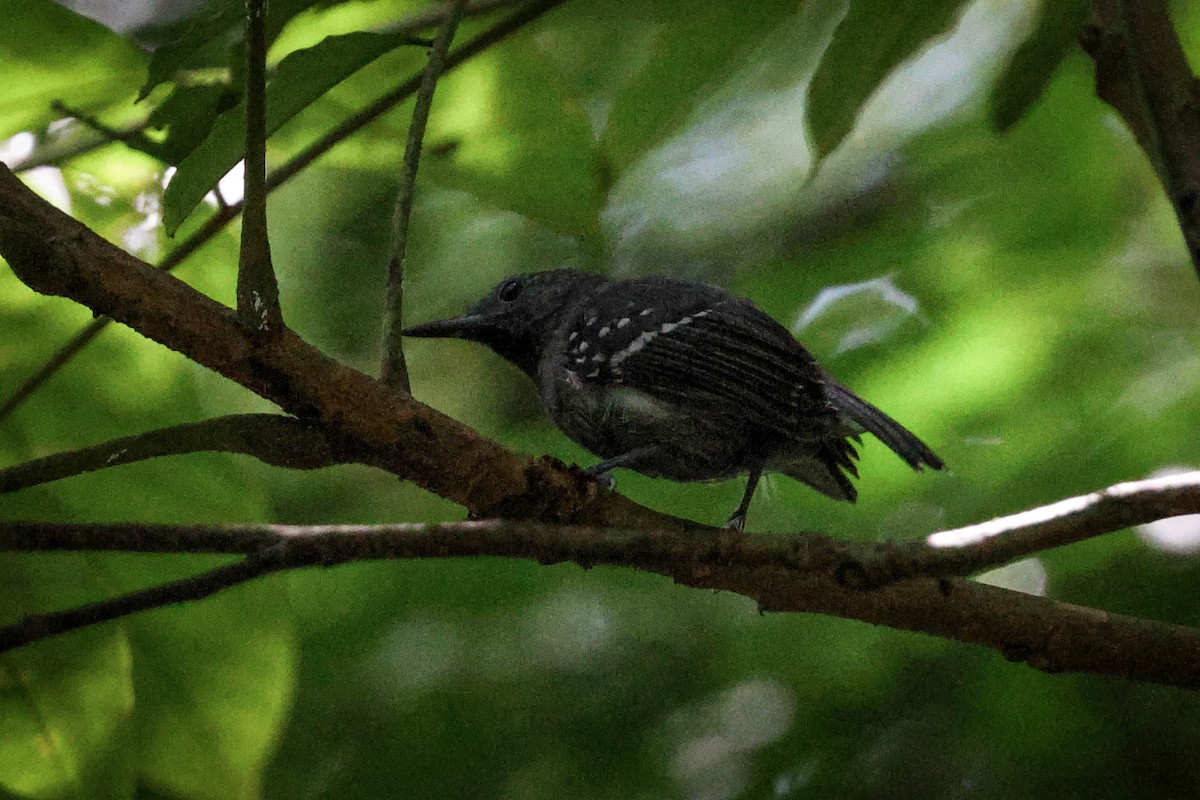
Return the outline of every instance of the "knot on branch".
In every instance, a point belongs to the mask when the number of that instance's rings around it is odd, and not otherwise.
[[[528,461],[523,470],[525,485],[521,492],[504,496],[489,505],[475,509],[470,516],[475,519],[491,518],[516,520],[521,519],[534,519],[557,524],[577,522],[587,502],[597,494],[598,488],[594,480],[580,469],[569,467],[563,462],[549,455]]]

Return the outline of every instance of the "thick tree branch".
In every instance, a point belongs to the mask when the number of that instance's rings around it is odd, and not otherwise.
[[[242,325],[231,310],[109,243],[29,190],[8,169],[0,167],[0,251],[20,278],[36,291],[69,297],[128,326],[274,402],[293,415],[318,421],[335,446],[352,448],[375,464],[462,505],[477,516],[517,517],[609,526],[675,529],[695,526],[641,507],[613,493],[602,491],[583,473],[518,456],[451,419],[329,358],[286,330],[265,343]]]
[[[437,83],[445,67],[446,55],[467,4],[466,0],[454,0],[431,49],[418,92],[408,133],[397,199],[393,216],[393,229],[388,263],[384,313],[384,329],[381,379],[386,386],[405,392],[410,392],[410,382],[403,350],[403,285],[407,254],[408,233],[415,192],[416,179],[424,136]]]
[[[244,165],[244,210],[237,278],[237,307],[243,323],[263,334],[276,333],[284,324],[280,305],[278,285],[271,259],[267,222],[266,133],[266,0],[246,0],[247,15],[245,30],[246,56],[245,94],[246,104],[245,156]]]
[[[1196,81],[1170,19],[1166,0],[1092,0],[1090,21],[1084,30],[1080,42],[1095,62],[1097,95],[1119,113],[1154,166],[1175,210],[1194,267],[1200,274],[1200,96]]]
[[[764,611],[816,612],[940,636],[995,649],[1007,658],[1047,672],[1077,671],[1200,690],[1200,630],[1103,612],[955,578],[905,580],[873,591],[846,584],[844,564],[865,560],[873,545],[838,541],[814,534],[768,537],[725,531],[640,531],[566,527],[519,521],[486,521],[432,525],[336,526],[239,526],[57,525],[42,523],[0,523],[0,550],[130,550],[138,552],[270,553],[269,569],[327,566],[358,560],[489,556],[530,559],[546,564],[572,562],[587,568],[599,565],[627,567],[668,576],[681,585],[734,592],[754,599]],[[61,617],[78,627],[111,619],[114,609],[143,610],[146,592],[139,592],[131,599],[116,598]],[[11,647],[45,636],[47,615],[0,630],[0,642]],[[196,589],[205,576],[189,580],[172,603],[205,596],[227,585],[231,566],[214,572],[212,591]]]
[[[372,122],[415,93],[420,85],[421,75],[408,79],[322,136],[271,173],[268,179],[268,193],[290,180],[335,146]],[[447,57],[445,71],[449,71],[488,49],[561,4],[566,0],[534,0],[465,43]],[[88,345],[111,321],[105,316],[88,324],[33,375],[24,381],[0,406],[0,420],[5,418]],[[194,233],[175,247],[159,266],[164,271],[171,271],[213,238],[241,213],[242,206],[240,202],[219,210]]]
[[[158,457],[207,451],[246,454],[272,465],[296,469],[315,469],[355,460],[347,454],[336,453],[321,429],[315,423],[286,416],[267,414],[240,414],[170,427],[112,440],[92,447],[58,453],[0,470],[0,494],[14,491],[69,477]]]

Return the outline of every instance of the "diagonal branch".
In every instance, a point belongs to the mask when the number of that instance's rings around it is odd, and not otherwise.
[[[246,0],[247,16],[245,29],[246,57],[245,93],[246,115],[244,177],[244,210],[237,279],[237,304],[243,323],[263,334],[273,334],[284,326],[280,305],[278,284],[272,264],[267,224],[266,131],[266,0]]]
[[[0,166],[0,251],[21,280],[40,293],[68,297],[119,322],[252,390],[297,417],[316,420],[328,436],[368,458],[370,462],[464,506],[476,516],[535,517],[547,520],[612,526],[678,529],[695,525],[647,510],[613,493],[601,491],[588,476],[545,460],[532,463],[434,410],[328,357],[287,330],[263,344],[229,309],[182,282],[116,247],[36,195],[5,168]]]
[[[483,521],[429,525],[328,526],[247,525],[218,527],[105,524],[0,523],[0,550],[131,550],[139,552],[183,552],[269,554],[268,570],[334,565],[358,560],[477,557],[484,556],[529,559],[545,564],[572,562],[586,568],[609,565],[666,575],[682,586],[730,591],[754,599],[762,610],[829,614],[989,647],[1008,658],[1047,672],[1077,671],[1200,690],[1200,630],[1161,622],[1131,618],[955,578],[905,580],[871,591],[846,584],[842,565],[860,559],[873,545],[836,541],[814,534],[768,537],[725,531],[647,531],[570,527],[515,521]],[[128,607],[130,614],[145,608],[146,592],[75,610],[67,619],[76,627],[112,619],[113,611]],[[162,603],[195,600],[227,585],[233,566],[216,571],[208,587],[163,588]],[[42,637],[45,624],[25,621],[0,631],[0,650]],[[237,582],[247,579],[247,571],[234,571]]]
[[[309,421],[273,414],[240,414],[170,427],[112,440],[92,447],[58,453],[0,470],[0,494],[19,490],[65,478],[157,457],[206,451],[245,454],[271,465],[297,469],[314,469],[352,461],[350,457],[336,452],[320,428]]]
[[[381,368],[381,379],[385,385],[406,392],[410,392],[410,382],[403,350],[402,335],[403,283],[407,257],[408,233],[414,198],[416,179],[423,141],[437,83],[445,67],[446,54],[467,4],[467,0],[454,0],[431,49],[418,92],[407,139],[393,221],[393,230],[387,272],[387,284],[385,301],[384,349]]]
[[[1121,483],[1087,494],[980,523],[935,533],[924,538],[888,546],[866,556],[856,567],[862,570],[861,579],[865,586],[879,587],[893,581],[914,577],[968,576],[1048,550],[1165,518],[1200,513],[1200,470],[1175,475]]]
[[[222,566],[201,574],[67,610],[28,616],[17,623],[0,628],[0,653],[74,630],[117,619],[172,604],[203,599],[223,590],[249,581],[283,567],[276,548],[267,548],[247,556],[240,561]]]
[[[271,173],[268,179],[268,193],[290,180],[335,146],[372,122],[415,93],[419,87],[420,75],[408,79],[322,136]],[[566,1],[564,0],[536,0],[522,7],[465,43],[447,57],[445,71],[449,71],[483,52]],[[33,375],[26,379],[0,406],[0,420],[5,418],[88,345],[112,321],[105,316],[88,324]],[[241,213],[242,206],[240,202],[219,210],[194,233],[175,247],[159,266],[164,271],[171,271],[218,234]]]

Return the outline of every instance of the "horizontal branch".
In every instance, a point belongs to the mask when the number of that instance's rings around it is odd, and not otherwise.
[[[528,559],[546,564],[572,562],[586,568],[602,565],[627,567],[668,576],[681,585],[734,592],[756,600],[763,611],[823,613],[983,645],[1045,672],[1086,672],[1200,690],[1200,631],[1183,626],[1122,616],[955,578],[905,580],[868,591],[846,582],[845,565],[860,560],[873,545],[838,541],[814,534],[770,538],[727,531],[638,531],[559,526],[517,521],[482,521],[433,525],[317,526],[254,525],[213,527],[124,524],[83,525],[35,523],[0,523],[0,550],[130,550],[140,552],[271,553],[272,569],[324,566],[370,559],[446,558],[489,556]],[[0,641],[17,634],[0,631]]]

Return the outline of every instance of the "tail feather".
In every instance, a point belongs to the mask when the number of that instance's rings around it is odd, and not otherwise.
[[[914,469],[920,471],[924,465],[939,471],[945,463],[923,442],[914,434],[882,411],[856,395],[844,386],[831,379],[826,378],[826,389],[829,399],[838,410],[866,431],[874,435]]]

